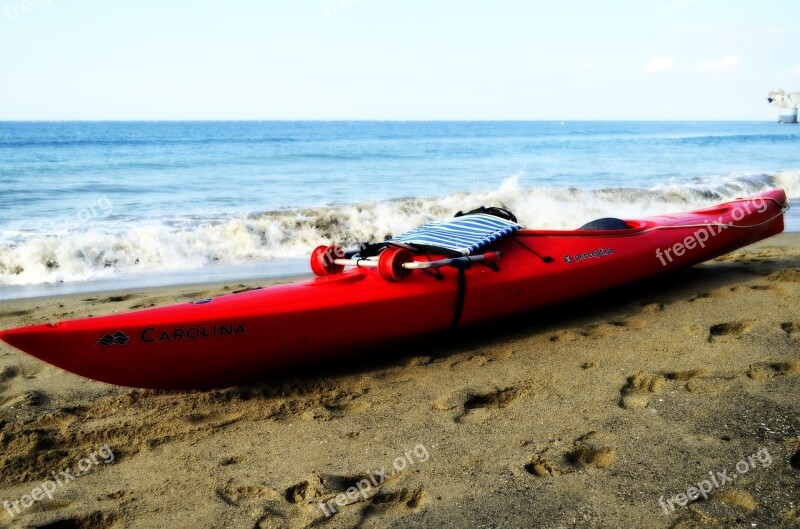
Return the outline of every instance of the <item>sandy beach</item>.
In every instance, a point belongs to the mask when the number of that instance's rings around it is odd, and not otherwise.
[[[296,374],[251,385],[204,392],[161,392],[112,386],[81,378],[45,364],[4,344],[0,345],[0,442],[3,471],[0,481],[0,526],[26,528],[192,528],[583,527],[800,527],[800,233],[773,238],[687,270],[464,333],[456,342],[425,342],[405,354],[377,351],[370,362],[335,364],[304,376]],[[265,284],[254,283],[189,286],[0,302],[1,328],[117,312],[218,295]]]

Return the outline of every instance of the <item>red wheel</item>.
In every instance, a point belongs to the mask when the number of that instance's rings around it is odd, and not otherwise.
[[[312,252],[310,260],[310,265],[313,273],[319,276],[325,276],[340,273],[344,270],[344,266],[335,264],[334,260],[344,256],[344,251],[337,246],[323,246],[316,247]]]
[[[394,282],[402,280],[410,274],[412,270],[402,267],[403,264],[413,261],[413,256],[410,251],[402,248],[390,248],[385,249],[380,255],[378,265],[379,273],[383,279]]]

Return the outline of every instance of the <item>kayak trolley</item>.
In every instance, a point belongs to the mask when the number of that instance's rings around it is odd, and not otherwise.
[[[318,246],[311,254],[311,268],[316,275],[323,276],[341,273],[346,266],[378,268],[381,277],[388,281],[399,281],[409,276],[413,270],[453,267],[464,270],[476,262],[483,262],[495,269],[495,262],[500,259],[501,253],[496,251],[479,254],[475,253],[520,229],[513,214],[504,209],[495,207],[487,208],[482,207],[466,213],[458,212],[454,218],[448,220],[428,223],[381,243],[370,245],[365,253],[360,250],[347,252],[338,246]],[[415,260],[415,252],[419,255],[455,255],[455,257],[436,260]]]
[[[404,279],[410,275],[413,270],[422,270],[449,267],[466,269],[476,262],[494,263],[501,258],[501,252],[488,252],[483,254],[448,258],[431,261],[415,261],[413,253],[406,248],[394,247],[387,247],[374,257],[360,258],[356,255],[348,256],[347,252],[335,245],[329,246],[323,246],[316,247],[312,252],[310,262],[312,271],[319,276],[324,276],[336,274],[343,272],[346,266],[377,268],[382,278],[388,281],[395,282]]]

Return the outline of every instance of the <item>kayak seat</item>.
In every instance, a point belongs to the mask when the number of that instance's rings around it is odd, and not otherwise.
[[[600,218],[585,224],[577,229],[582,230],[623,230],[630,229],[626,222],[618,218]]]
[[[487,213],[466,214],[440,222],[431,222],[418,227],[398,236],[389,239],[386,243],[401,246],[407,245],[422,251],[467,256],[488,245],[501,239],[522,228],[518,223]]]

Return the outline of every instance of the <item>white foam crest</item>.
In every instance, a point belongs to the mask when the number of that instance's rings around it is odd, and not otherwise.
[[[93,280],[135,274],[185,273],[215,265],[237,265],[305,257],[316,245],[334,243],[349,247],[364,241],[380,241],[429,221],[451,217],[454,212],[484,205],[496,205],[512,210],[525,227],[548,229],[573,229],[595,218],[608,216],[631,218],[695,209],[775,187],[785,187],[790,196],[800,197],[800,171],[786,171],[772,175],[731,175],[661,183],[648,189],[625,188],[593,189],[521,186],[519,175],[508,177],[494,190],[455,193],[436,198],[408,198],[379,202],[340,205],[291,211],[273,211],[255,215],[232,217],[161,219],[129,223],[123,226],[100,222],[58,235],[24,232],[4,232],[5,242],[0,243],[0,285],[29,285]]]
[[[800,199],[800,170],[796,170],[794,171],[784,171],[776,173],[775,178],[775,186],[784,188],[789,198],[796,199]]]

